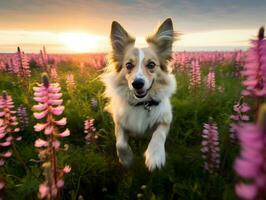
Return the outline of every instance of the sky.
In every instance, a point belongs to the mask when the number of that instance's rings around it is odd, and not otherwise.
[[[197,0],[79,0],[0,0],[0,52],[14,52],[18,44],[26,52],[38,52],[42,45],[46,46],[49,53],[105,52],[110,50],[109,38],[111,21],[115,20],[121,23],[129,33],[137,37],[137,46],[145,46],[145,37],[152,32],[158,24],[168,17],[173,19],[175,30],[181,34],[180,39],[174,44],[174,50],[232,50],[241,48],[244,49],[249,45],[249,40],[255,37],[260,26],[265,25],[266,21],[266,1],[264,0]]]

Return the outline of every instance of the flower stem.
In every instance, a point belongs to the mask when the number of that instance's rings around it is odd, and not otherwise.
[[[15,154],[15,155],[17,158],[22,164],[26,173],[30,172],[29,171],[29,168],[27,166],[25,162],[22,158],[19,152],[19,150],[18,152],[15,146],[15,144],[12,144],[12,149]]]

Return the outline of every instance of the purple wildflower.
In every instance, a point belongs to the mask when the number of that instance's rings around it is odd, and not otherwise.
[[[264,37],[264,29],[265,28],[261,27],[258,34],[258,38],[255,40],[251,40],[252,47],[249,50],[247,54],[247,60],[246,64],[242,73],[242,75],[246,77],[246,80],[242,83],[245,87],[245,89],[241,93],[245,96],[250,96],[256,99],[255,116],[257,120],[258,116],[258,110],[259,110],[262,99],[266,94],[266,45],[266,41]]]
[[[245,180],[244,182],[241,182],[236,185],[235,189],[238,196],[243,199],[253,200],[258,199],[265,199],[266,191],[266,169],[265,165],[266,161],[265,155],[266,149],[266,106],[265,104],[261,106],[260,113],[260,119],[258,124],[243,124],[238,127],[237,131],[241,147],[240,156],[236,159],[234,164],[234,168],[237,174]]]
[[[70,73],[71,74],[67,74],[66,80],[67,90],[70,92],[72,92],[75,87],[75,84],[74,75]]]
[[[27,127],[29,122],[28,115],[28,114],[26,109],[27,108],[22,105],[20,105],[17,109],[17,114],[20,127],[21,132],[22,131],[25,130],[26,126]]]
[[[96,111],[98,106],[98,102],[96,98],[92,98],[91,101],[90,100],[92,110]]]
[[[211,72],[210,70],[207,76],[207,87],[210,91],[214,91],[216,86],[215,79],[215,73],[212,69]]]
[[[204,160],[204,170],[208,171],[208,172],[212,173],[216,170],[219,169],[220,161],[220,157],[219,138],[219,134],[218,132],[216,123],[212,122],[212,120],[211,119],[209,123],[205,123],[203,127],[204,127],[202,134],[202,138],[203,138],[202,142],[202,146],[201,151],[203,155],[202,156]]]
[[[85,138],[86,144],[89,144],[93,142],[94,140],[98,138],[98,136],[96,134],[96,128],[94,126],[94,119],[86,119],[84,122],[84,133],[86,134]]]
[[[31,73],[29,65],[28,59],[25,53],[21,51],[20,47],[17,48],[16,58],[15,67],[13,68],[16,68],[16,72],[15,71],[14,69],[15,74],[16,73],[17,73],[23,77],[30,77],[31,75]]]
[[[240,123],[244,122],[249,121],[249,116],[244,113],[247,113],[250,109],[250,107],[243,101],[243,97],[241,97],[241,98],[237,104],[233,106],[233,111],[234,109],[235,114],[231,115],[230,118],[232,122],[230,125],[230,138],[232,143],[235,143],[237,139],[237,133],[236,135],[237,130],[237,126],[238,127]]]
[[[191,75],[190,84],[192,88],[196,88],[200,86],[201,82],[201,78],[200,65],[198,60],[196,59],[192,61],[191,64]]]

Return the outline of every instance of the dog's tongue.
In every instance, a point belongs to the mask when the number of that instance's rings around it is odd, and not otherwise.
[[[136,90],[136,93],[139,95],[141,95],[145,93],[146,92],[142,89],[138,90]]]
[[[146,91],[142,90],[137,90],[139,91],[135,91],[135,94],[137,98],[142,98],[146,96]]]

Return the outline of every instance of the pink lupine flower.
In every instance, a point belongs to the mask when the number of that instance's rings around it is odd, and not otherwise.
[[[234,58],[236,59],[234,59],[236,67],[238,68],[238,66],[242,66],[244,63],[245,53],[242,51],[240,50],[235,52],[235,57]]]
[[[96,98],[92,98],[90,102],[92,110],[97,111],[98,103],[97,99]]]
[[[258,37],[257,40],[251,40],[252,47],[249,50],[247,56],[247,62],[242,73],[246,78],[246,79],[243,83],[243,84],[246,88],[242,93],[247,96],[252,96],[256,98],[258,98],[262,96],[265,96],[266,92],[266,86],[265,88],[266,82],[265,83],[266,66],[265,68],[266,60],[266,41],[264,37],[264,29],[262,26],[259,31]],[[257,108],[259,107],[258,105]]]
[[[54,124],[61,126],[62,126],[66,125],[67,121],[67,119],[65,117],[61,119],[53,122],[56,123]]]
[[[186,52],[182,52],[180,56],[180,64],[179,69],[182,73],[183,72],[187,70],[187,68],[189,68],[190,59],[188,54]]]
[[[55,66],[56,65],[52,65],[50,69],[50,75],[51,79],[53,82],[57,82],[58,80],[58,75],[57,70]]]
[[[83,74],[85,66],[85,63],[83,62],[81,62],[79,63],[80,73]]]
[[[172,55],[172,59],[170,63],[169,64],[171,72],[171,73],[175,74],[176,73],[179,66],[180,66],[178,54],[177,53],[173,53]]]
[[[75,84],[74,75],[72,74],[67,74],[66,81],[67,89],[69,92],[73,91],[74,87],[75,89]]]
[[[29,77],[31,76],[31,72],[28,59],[26,54],[23,52],[22,55],[22,62],[21,60],[22,64],[22,75],[25,77]]]
[[[250,110],[250,107],[243,101],[243,97],[241,97],[241,98],[237,104],[233,106],[233,111],[234,109],[235,114],[231,115],[230,118],[232,122],[230,125],[230,138],[232,143],[235,143],[237,139],[237,133],[236,135],[237,129],[237,128],[239,125],[241,123],[249,121],[249,117],[246,113]]]
[[[71,170],[70,166],[66,165],[63,169],[64,173],[69,173]]]
[[[34,146],[38,148],[43,147],[47,147],[49,143],[46,141],[39,138],[39,140],[38,138],[35,142],[35,145]]]
[[[190,84],[192,88],[196,88],[200,86],[201,82],[201,75],[199,61],[196,59],[192,61],[191,64],[191,75]]]
[[[44,131],[44,139],[40,139],[40,138],[35,141],[35,147],[37,147],[39,152],[39,157],[43,164],[45,180],[39,187],[39,197],[42,198],[55,199],[58,197],[60,188],[64,185],[63,179],[64,175],[70,171],[63,168],[59,168],[58,166],[56,153],[61,150],[59,138],[70,136],[70,132],[67,128],[64,132],[60,132],[58,127],[64,126],[67,122],[67,118],[56,119],[64,112],[64,106],[62,106],[63,100],[61,99],[62,95],[60,92],[61,89],[58,83],[49,83],[48,77],[44,75],[42,84],[38,84],[38,86],[33,88],[34,92],[34,99],[38,104],[33,107],[34,111],[34,117],[43,121],[36,124],[34,128],[36,132]]]
[[[3,93],[1,97],[0,98],[0,119],[4,120],[3,121],[2,127],[4,127],[6,128],[2,130],[8,134],[8,137],[11,142],[12,141],[17,140],[17,141],[21,139],[21,137],[15,134],[21,130],[17,127],[18,124],[16,116],[15,117],[16,111],[14,111],[14,104],[11,96],[8,95],[6,91],[3,91]]]
[[[25,53],[21,51],[20,47],[18,47],[17,50],[16,56],[16,60],[15,64],[17,69],[18,69],[18,75],[20,75],[24,77],[30,77],[31,75],[30,67],[29,66],[28,59]]]
[[[266,112],[266,105],[262,105],[260,111],[260,118],[259,123],[255,124],[243,124],[237,128],[238,137],[240,142],[241,151],[240,152],[240,156],[236,159],[234,164],[234,168],[237,174],[246,181],[236,184],[235,189],[236,193],[240,198],[250,200],[261,199],[265,199],[266,191],[266,170],[265,166],[266,160],[265,156],[266,148]]]
[[[0,156],[4,158],[8,158],[12,156],[12,152],[10,151],[6,151],[8,152],[1,153]]]
[[[100,54],[96,55],[97,54],[90,56],[88,60],[87,58],[87,61],[90,67],[97,69],[98,69],[102,68],[106,66],[106,59],[105,54]]]
[[[17,109],[17,114],[20,127],[21,128],[19,129],[23,131],[28,125],[29,121],[27,112],[26,108],[22,105],[20,105]]]
[[[47,71],[48,65],[48,55],[47,55],[45,46],[44,45],[42,50],[40,50],[40,65],[43,70]]]
[[[218,132],[216,123],[212,122],[211,118],[209,123],[205,123],[203,127],[204,127],[202,134],[202,139],[203,137],[202,144],[202,149],[201,147],[202,156],[204,160],[204,170],[210,172],[208,173],[212,173],[216,170],[219,169],[220,161],[220,157],[219,138],[219,134]]]
[[[251,40],[251,44],[252,46],[249,50],[247,54],[247,62],[242,73],[246,78],[246,79],[243,83],[244,87],[245,85],[245,90],[241,93],[245,96],[265,96],[266,94],[266,82],[265,78],[266,74],[266,41],[264,37],[264,29],[262,26],[259,31],[258,38],[255,40]]]
[[[6,66],[4,62],[2,61],[0,61],[0,71],[6,71]]]
[[[11,145],[11,143],[6,140],[7,136],[6,130],[5,132],[6,126],[5,127],[4,122],[1,118],[0,120],[0,131],[1,137],[0,142],[1,140],[0,151],[1,149],[0,158],[1,165],[0,166],[3,166],[5,164],[5,160],[3,159],[6,157],[1,155],[5,153],[8,152],[8,148],[4,148],[2,147],[7,147]],[[0,183],[1,185],[1,180]]]
[[[17,111],[14,111],[14,106],[13,101],[11,96],[10,96],[4,91],[2,95],[1,97],[0,95],[0,166],[3,166],[5,163],[5,159],[10,157],[12,156],[12,152],[10,148],[10,147],[13,143],[13,141],[17,141],[21,140],[21,137],[17,136],[16,133],[19,132],[19,128],[17,128],[18,123],[15,115]],[[0,185],[5,185],[4,183],[4,179],[0,177]]]
[[[96,132],[96,128],[94,126],[94,119],[86,119],[84,122],[84,133],[86,134],[85,138],[86,144],[90,144],[91,143],[96,139],[98,138],[98,137],[95,132]]]
[[[70,135],[70,132],[67,128],[65,131],[57,135],[61,137],[66,137]]]
[[[41,185],[40,183],[39,190],[39,195],[40,199],[42,199],[48,196],[49,194],[49,188],[46,183],[42,183]]]
[[[244,65],[244,70],[242,71],[242,75],[246,77],[245,82],[244,80],[243,84],[246,88],[241,92],[245,96],[250,96],[256,99],[256,106],[254,110],[255,110],[256,118],[258,117],[258,112],[261,102],[262,98],[265,97],[266,93],[266,41],[264,35],[264,29],[265,28],[261,27],[258,34],[258,38],[255,40],[251,40],[251,44],[252,46],[249,50],[247,54],[247,59],[245,67]]]
[[[9,62],[9,66],[11,70],[11,71],[14,75],[19,76],[20,74],[20,70],[21,72],[20,66],[17,60],[17,56],[16,54],[14,58],[10,58]]]
[[[57,188],[62,188],[64,185],[64,181],[62,180],[58,180],[57,185],[56,183]]]
[[[0,182],[0,189],[1,191],[4,187],[6,185],[2,182]]]
[[[242,52],[244,51],[239,50],[241,51],[236,51],[235,54],[232,65],[234,66],[234,77],[239,77],[241,75],[241,71],[242,67],[243,66],[245,62],[244,63],[245,59],[245,53]]]
[[[215,77],[215,73],[212,69],[211,72],[210,70],[207,76],[207,87],[210,91],[214,91],[216,86]]]
[[[14,71],[15,71],[14,68],[14,62],[13,58],[8,58],[7,65],[7,72],[17,75],[16,74]]]

